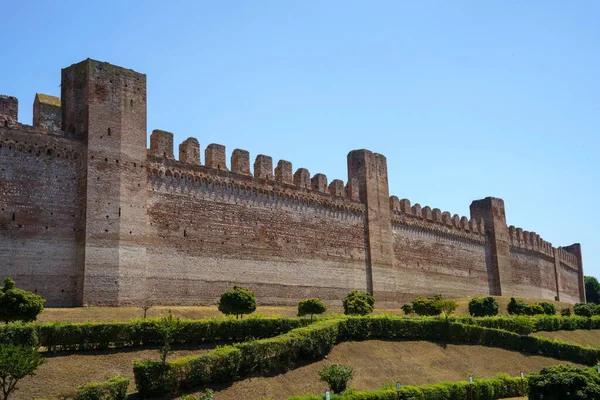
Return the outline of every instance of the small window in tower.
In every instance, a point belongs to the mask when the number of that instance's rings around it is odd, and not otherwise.
[[[12,216],[12,221],[15,221],[15,213],[13,213]]]
[[[110,137],[111,133],[111,128],[108,128],[108,134]]]
[[[130,106],[133,107],[133,100],[130,100]]]

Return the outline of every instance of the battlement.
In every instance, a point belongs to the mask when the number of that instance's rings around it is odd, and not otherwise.
[[[558,247],[557,251],[559,258],[560,261],[568,265],[573,268],[578,269],[578,260],[577,256],[566,250],[566,248],[560,247]]]
[[[478,240],[485,240],[485,228],[483,218],[477,220],[473,218],[470,219],[465,216],[454,215],[446,211],[442,212],[439,208],[432,208],[428,206],[423,207],[418,203],[411,206],[410,200],[406,199],[400,199],[396,196],[391,196],[389,199],[390,210],[392,211],[392,223],[397,224],[419,226],[430,229],[439,230],[443,230],[457,234],[462,236],[467,235]]]
[[[358,203],[358,184],[349,182],[345,187],[343,180],[335,179],[328,185],[327,176],[321,173],[311,176],[308,170],[304,168],[299,168],[293,173],[292,162],[280,159],[274,169],[272,157],[261,154],[256,156],[252,172],[250,168],[250,154],[247,150],[236,149],[231,153],[230,164],[232,169],[228,168],[226,161],[226,147],[220,144],[210,144],[206,147],[204,163],[200,160],[200,145],[198,140],[194,138],[189,138],[179,145],[179,161],[172,164],[169,160],[174,160],[173,149],[173,133],[160,130],[154,130],[151,135],[150,148],[147,152],[154,176],[163,176],[168,177],[193,175],[199,173],[203,176],[226,177],[230,179],[239,179],[253,187],[284,187],[288,190],[297,190],[301,193],[308,193],[319,194],[320,198],[330,198],[347,199],[349,203]],[[171,164],[176,167],[177,171],[172,170]]]
[[[18,123],[18,102],[17,98],[9,96],[0,95],[0,126],[11,128],[15,128]]]
[[[509,238],[509,242],[511,246],[522,249],[543,253],[551,257],[553,256],[553,247],[551,243],[544,240],[535,232],[530,232],[512,225],[508,227]]]
[[[44,134],[62,135],[61,124],[62,126],[62,117],[61,100],[57,97],[39,93],[36,93],[33,104],[33,122],[31,127],[35,129],[25,129],[29,132]],[[0,127],[15,129],[21,129],[29,126],[18,122],[18,99],[10,96],[0,95]]]

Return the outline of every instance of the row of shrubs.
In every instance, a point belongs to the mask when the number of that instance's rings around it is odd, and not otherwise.
[[[511,332],[437,319],[413,319],[389,317],[352,317],[347,319],[323,320],[307,327],[299,328],[277,337],[247,342],[219,348],[209,353],[180,359],[170,362],[139,361],[134,363],[134,373],[136,385],[140,394],[144,396],[157,395],[219,382],[227,382],[240,377],[293,367],[296,362],[315,359],[326,355],[335,344],[343,341],[376,339],[385,340],[428,340],[481,345],[515,350],[528,353],[564,359],[593,366],[600,357],[600,349],[593,349],[532,336],[524,336]]]
[[[418,386],[403,385],[399,394],[393,387],[374,391],[352,391],[342,394],[331,394],[331,400],[453,400],[459,399],[490,400],[522,396],[526,388],[526,380],[504,376],[490,379],[475,379],[472,384],[466,381],[456,382],[447,382]],[[294,396],[289,400],[323,400],[323,395]]]
[[[535,317],[523,316],[512,317],[504,316],[498,316],[494,317],[484,317],[480,318],[464,317],[451,318],[452,321],[496,329],[500,329],[525,335],[535,332],[544,331],[574,330],[581,329],[600,329],[600,317],[595,317],[589,318],[576,316],[572,317],[546,316]]]
[[[143,396],[153,396],[169,393],[175,393],[181,390],[219,382],[229,382],[236,378],[279,368],[288,368],[298,360],[310,360],[326,356],[337,342],[339,320],[325,320],[303,328],[299,328],[277,337],[251,341],[220,347],[208,353],[184,358],[165,363],[154,361],[134,361],[134,375],[138,392]]]
[[[600,376],[594,369],[577,367],[568,365],[557,365],[544,368],[538,372],[523,379],[504,376],[486,380],[474,380],[472,384],[468,382],[444,382],[432,385],[414,386],[403,386],[399,392],[390,387],[381,390],[360,392],[351,390],[341,394],[334,394],[330,396],[331,400],[452,400],[458,399],[483,400],[488,400],[522,396],[528,392],[528,400],[567,400],[596,399],[600,398]],[[294,396],[289,400],[323,400],[323,395]]]
[[[0,343],[32,347],[42,346],[52,351],[105,349],[109,347],[151,346],[164,344],[164,337],[161,328],[161,319],[146,319],[127,322],[50,323],[34,324],[10,324],[0,326]],[[249,318],[240,320],[224,319],[192,320],[178,320],[172,331],[172,344],[196,345],[205,343],[236,342],[276,336],[306,324],[305,320],[294,318]]]
[[[31,347],[42,346],[53,352],[62,351],[104,349],[112,347],[156,346],[165,344],[161,330],[161,319],[148,319],[126,322],[47,323],[39,324],[16,324],[0,325],[0,343],[12,344]],[[220,320],[215,319],[205,320],[178,320],[173,330],[171,344],[175,345],[180,344],[195,345],[207,343],[230,343],[276,336],[307,324],[309,321],[293,318],[249,318],[237,320],[228,319]],[[448,321],[509,331],[528,336],[531,332],[585,329],[600,329],[600,316],[586,317],[562,317],[554,316],[530,317],[522,316],[518,317],[498,316],[481,318],[463,317],[451,317]]]

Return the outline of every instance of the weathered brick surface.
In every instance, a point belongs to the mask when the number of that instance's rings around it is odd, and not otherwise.
[[[348,183],[334,179],[328,187],[325,174],[311,175],[302,167],[292,175],[292,162],[280,160],[274,174],[272,157],[258,155],[251,172],[249,152],[237,149],[231,153],[231,172],[227,169],[224,146],[213,144],[205,148],[205,165],[201,165],[199,140],[190,137],[179,146],[179,161],[174,160],[172,133],[153,130],[148,150],[146,140],[146,78],[144,74],[89,59],[62,70],[61,100],[38,94],[34,103],[34,127],[18,124],[18,100],[0,95],[0,276],[14,276],[18,285],[44,295],[50,306],[138,304],[147,299],[166,304],[214,304],[222,292],[237,283],[255,289],[261,304],[296,304],[300,298],[319,297],[337,305],[350,289],[371,290],[381,306],[398,305],[421,295],[470,296],[490,294],[537,297],[572,302],[584,300],[583,269],[579,244],[555,248],[534,232],[507,226],[503,200],[488,198],[471,203],[471,219],[389,195],[386,157],[363,149],[348,153]]]
[[[183,142],[179,145],[179,161],[185,163],[195,165],[200,165],[200,146],[198,140],[190,137]]]
[[[37,128],[42,132],[53,134],[61,134],[62,118],[61,103],[59,98],[52,96],[37,93],[35,97],[33,107],[33,126]]]
[[[16,128],[18,121],[18,101],[15,97],[0,95],[0,127],[5,127]]]
[[[79,199],[83,196],[82,167],[84,163],[82,158],[83,148],[82,143],[42,134],[32,127],[20,126],[16,129],[0,128],[0,277],[10,276],[14,278],[18,286],[27,288],[43,296],[50,305],[73,306],[81,303],[83,279],[83,266],[78,257],[81,247],[81,234],[80,225],[81,217]]]

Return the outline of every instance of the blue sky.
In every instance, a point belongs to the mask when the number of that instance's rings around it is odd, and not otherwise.
[[[148,130],[164,129],[175,133],[175,146],[190,136],[198,138],[203,149],[210,143],[225,144],[229,156],[234,147],[250,150],[252,160],[259,153],[291,161],[295,170],[301,166],[330,178],[347,180],[346,153],[363,147],[384,154],[388,160],[391,195],[468,216],[470,201],[488,196],[504,198],[508,223],[535,232],[555,246],[582,243],[585,274],[600,277],[599,227],[600,119],[600,3],[593,1],[470,1],[188,1],[21,1],[3,3],[2,58],[0,65],[0,93],[19,97],[21,123],[31,123],[31,105],[36,92],[60,96],[60,69],[89,57],[148,74]]]

